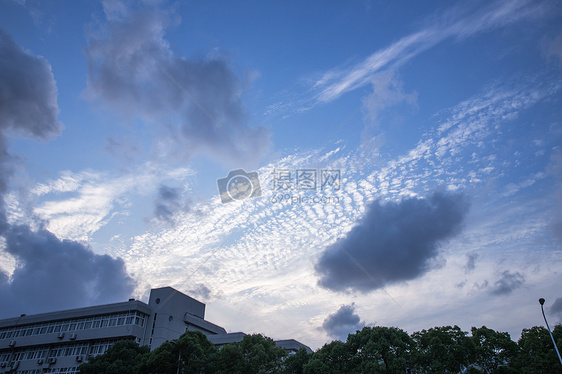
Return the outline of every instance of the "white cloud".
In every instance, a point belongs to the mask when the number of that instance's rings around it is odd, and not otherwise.
[[[146,195],[153,192],[160,181],[171,179],[185,181],[194,174],[190,169],[182,168],[166,170],[154,165],[146,164],[129,174],[117,176],[95,171],[86,171],[79,173],[63,172],[60,178],[38,185],[31,191],[44,201],[37,206],[34,211],[40,218],[48,222],[47,228],[61,238],[89,241],[92,235],[105,225],[116,215],[127,215],[128,201],[129,196],[136,194]],[[60,194],[64,194],[64,198],[57,198]],[[48,196],[54,199],[49,201]]]
[[[327,72],[313,84],[313,88],[317,90],[316,98],[317,102],[328,102],[336,99],[345,93],[368,84],[376,73],[385,70],[395,70],[412,58],[446,39],[462,39],[495,28],[503,27],[514,22],[536,17],[546,12],[549,6],[546,2],[539,3],[526,0],[518,0],[509,2],[495,1],[467,16],[467,9],[463,7],[458,7],[441,14],[435,15],[427,21],[427,26],[419,31],[404,37],[389,46],[374,53],[361,62],[351,67],[334,69]]]

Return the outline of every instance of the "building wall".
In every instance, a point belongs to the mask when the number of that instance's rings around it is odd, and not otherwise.
[[[128,302],[28,316],[24,316],[0,321],[0,373],[14,372],[29,374],[33,373],[56,372],[72,373],[76,371],[78,366],[89,357],[104,353],[115,342],[122,339],[130,339],[140,343],[144,334],[150,311],[146,304],[132,300]]]

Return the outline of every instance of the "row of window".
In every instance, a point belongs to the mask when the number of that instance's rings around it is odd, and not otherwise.
[[[7,352],[0,354],[0,362],[15,361],[52,358],[68,356],[82,356],[89,355],[94,356],[105,353],[115,342],[115,340],[108,340],[106,341],[99,341],[91,344],[85,343],[70,344],[38,347],[16,350],[11,357],[11,353]]]
[[[17,371],[16,374],[34,374],[53,373],[58,373],[75,374],[79,372],[79,371],[78,367],[69,367],[67,368],[53,368],[41,369],[27,370]]]
[[[147,316],[143,313],[136,311],[128,311],[130,312],[112,314],[76,319],[53,322],[19,326],[0,329],[0,339],[6,339],[24,336],[38,335],[99,328],[110,327],[124,325],[137,325],[143,327]]]

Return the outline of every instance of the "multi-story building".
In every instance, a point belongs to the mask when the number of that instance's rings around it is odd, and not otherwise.
[[[227,333],[224,328],[205,320],[205,304],[198,301],[170,287],[151,289],[148,304],[134,299],[125,302],[39,314],[0,320],[0,373],[30,374],[49,373],[77,373],[79,365],[92,357],[103,353],[118,340],[130,339],[154,349],[164,342],[176,339],[186,331],[201,331],[218,347],[228,343],[242,340],[244,333]],[[291,351],[295,351],[302,347],[310,351],[308,347],[294,340],[280,340],[277,344]]]

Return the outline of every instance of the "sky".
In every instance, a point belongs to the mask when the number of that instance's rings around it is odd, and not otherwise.
[[[473,1],[240,2],[218,1],[74,1],[0,0],[0,318],[122,301],[132,297],[146,301],[151,288],[171,286],[207,304],[206,319],[232,332],[261,333],[276,339],[296,339],[315,349],[366,326],[394,326],[411,333],[436,326],[457,325],[466,331],[483,325],[519,338],[522,329],[543,324],[538,298],[546,298],[545,310],[551,325],[562,321],[562,2],[551,0]]]

